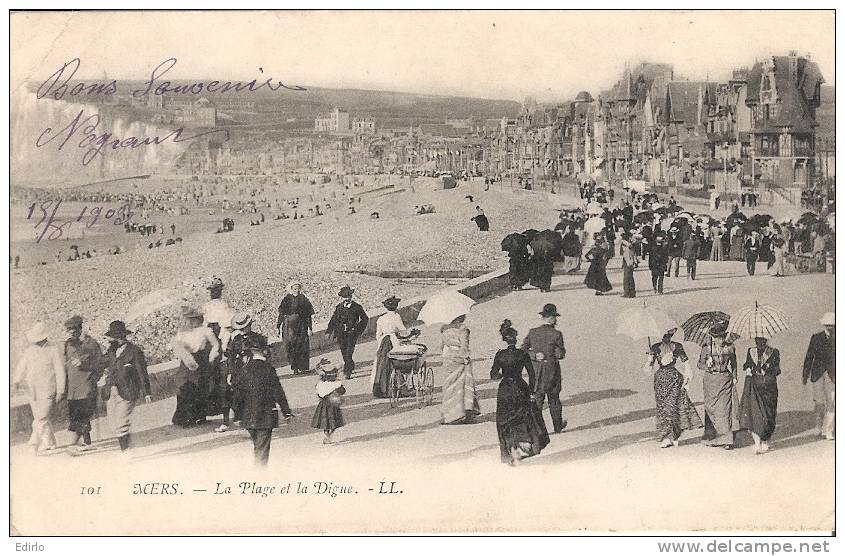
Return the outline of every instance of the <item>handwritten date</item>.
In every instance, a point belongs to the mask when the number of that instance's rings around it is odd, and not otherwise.
[[[122,225],[130,221],[133,215],[131,204],[127,203],[117,208],[107,208],[100,206],[84,206],[76,218],[63,221],[57,217],[62,200],[47,200],[40,203],[33,203],[28,206],[26,219],[33,222],[38,219],[34,225],[37,235],[36,243],[40,243],[43,239],[52,240],[60,239],[73,223],[80,223],[89,229],[100,221],[110,221],[115,225]]]

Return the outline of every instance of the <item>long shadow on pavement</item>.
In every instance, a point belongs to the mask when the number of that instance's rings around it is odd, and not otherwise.
[[[590,444],[574,447],[563,451],[528,459],[524,461],[522,465],[545,465],[558,464],[566,462],[598,457],[623,447],[654,438],[654,433],[648,432],[641,432],[625,435],[618,435]],[[551,442],[553,446],[559,435],[554,435]]]

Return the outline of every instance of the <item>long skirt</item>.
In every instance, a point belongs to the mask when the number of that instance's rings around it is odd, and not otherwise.
[[[312,418],[311,427],[326,431],[331,432],[345,425],[345,422],[340,407],[333,405],[326,396],[320,399]]]
[[[134,402],[121,397],[116,386],[112,386],[110,392],[109,398],[106,405],[110,425],[115,435],[119,437],[129,434],[131,416],[134,406]]]
[[[377,350],[372,377],[372,392],[374,397],[379,398],[384,398],[388,396],[390,367],[388,355],[393,348],[393,344],[390,336],[385,336],[380,343]]]
[[[783,247],[777,248],[777,246],[774,250],[774,263],[769,270],[769,274],[773,276],[782,276],[786,275],[785,264],[785,255]]]
[[[550,290],[552,278],[554,271],[554,262],[550,259],[536,257],[532,259],[532,275],[530,281],[531,285],[532,285],[543,290]]]
[[[686,390],[683,386],[684,376],[673,367],[658,369],[654,374],[654,387],[657,412],[656,419],[656,427],[662,441],[667,438],[677,440],[683,431],[702,427],[702,422],[691,401]]]
[[[94,414],[97,402],[96,397],[83,398],[85,399],[68,400],[68,409],[69,423],[68,430],[77,434],[83,435],[91,432],[91,419]]]
[[[740,261],[744,260],[743,245],[743,241],[740,239],[738,240],[735,238],[731,240],[730,255],[730,260],[736,261]]]
[[[286,352],[290,366],[293,371],[308,371],[310,366],[310,341],[307,332],[307,328],[297,324],[299,317],[296,315],[288,315],[283,321],[283,333]]]
[[[774,432],[776,425],[778,390],[776,378],[763,376],[761,377],[746,377],[740,408],[740,428],[757,434],[762,441],[768,441]]]
[[[721,238],[716,238],[713,242],[710,254],[710,261],[722,261],[724,258],[723,252],[723,248]]]
[[[510,258],[509,275],[510,284],[512,288],[521,288],[529,281],[528,264],[528,257],[515,256]]]
[[[734,441],[734,432],[739,430],[738,408],[739,409],[738,397],[731,373],[715,373],[705,372],[703,379],[704,400],[705,412],[705,428],[703,439],[713,445],[719,446],[726,445],[732,445]]]
[[[172,418],[172,424],[179,426],[187,426],[204,421],[207,416],[216,414],[208,411],[216,411],[215,404],[210,404],[209,400],[211,393],[211,375],[216,369],[208,360],[208,348],[193,355],[199,366],[196,371],[191,371],[182,364],[180,369],[186,379],[177,392],[177,400],[176,409]]]
[[[550,442],[549,436],[539,406],[531,401],[529,387],[522,378],[512,377],[504,377],[500,383],[497,395],[496,422],[502,462],[509,463],[511,459],[511,450],[516,447],[527,457],[539,454]]]
[[[475,383],[472,371],[472,365],[448,359],[443,361],[446,375],[442,391],[443,395],[442,410],[443,420],[445,424],[457,423],[469,416],[474,416],[480,414],[480,408],[475,387]]]
[[[630,298],[636,298],[636,289],[634,275],[634,266],[623,265],[623,297]]]
[[[607,277],[605,263],[602,261],[595,260],[591,262],[586,276],[584,282],[587,288],[603,293],[611,291],[612,287]]]

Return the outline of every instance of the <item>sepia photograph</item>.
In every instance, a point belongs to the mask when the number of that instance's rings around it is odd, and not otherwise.
[[[9,11],[9,536],[16,537],[363,535],[792,535],[835,537],[835,10],[175,10]],[[826,552],[795,540],[793,552]]]

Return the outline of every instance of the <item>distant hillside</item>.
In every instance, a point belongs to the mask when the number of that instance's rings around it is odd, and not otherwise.
[[[273,121],[288,122],[287,128],[313,128],[313,119],[336,106],[356,117],[367,117],[375,119],[379,127],[401,127],[423,123],[442,123],[445,118],[466,118],[472,116],[481,119],[518,115],[520,104],[514,101],[464,97],[350,89],[308,88],[304,91],[284,90],[273,91],[265,87],[256,91],[205,93],[201,95],[216,103],[225,120],[227,115],[236,122],[247,123]],[[147,89],[141,81],[120,81],[117,94],[126,95],[129,91]],[[226,104],[233,99],[255,101],[255,111],[248,111]],[[83,102],[99,102],[95,97],[74,99]],[[189,82],[174,82],[173,86]]]

